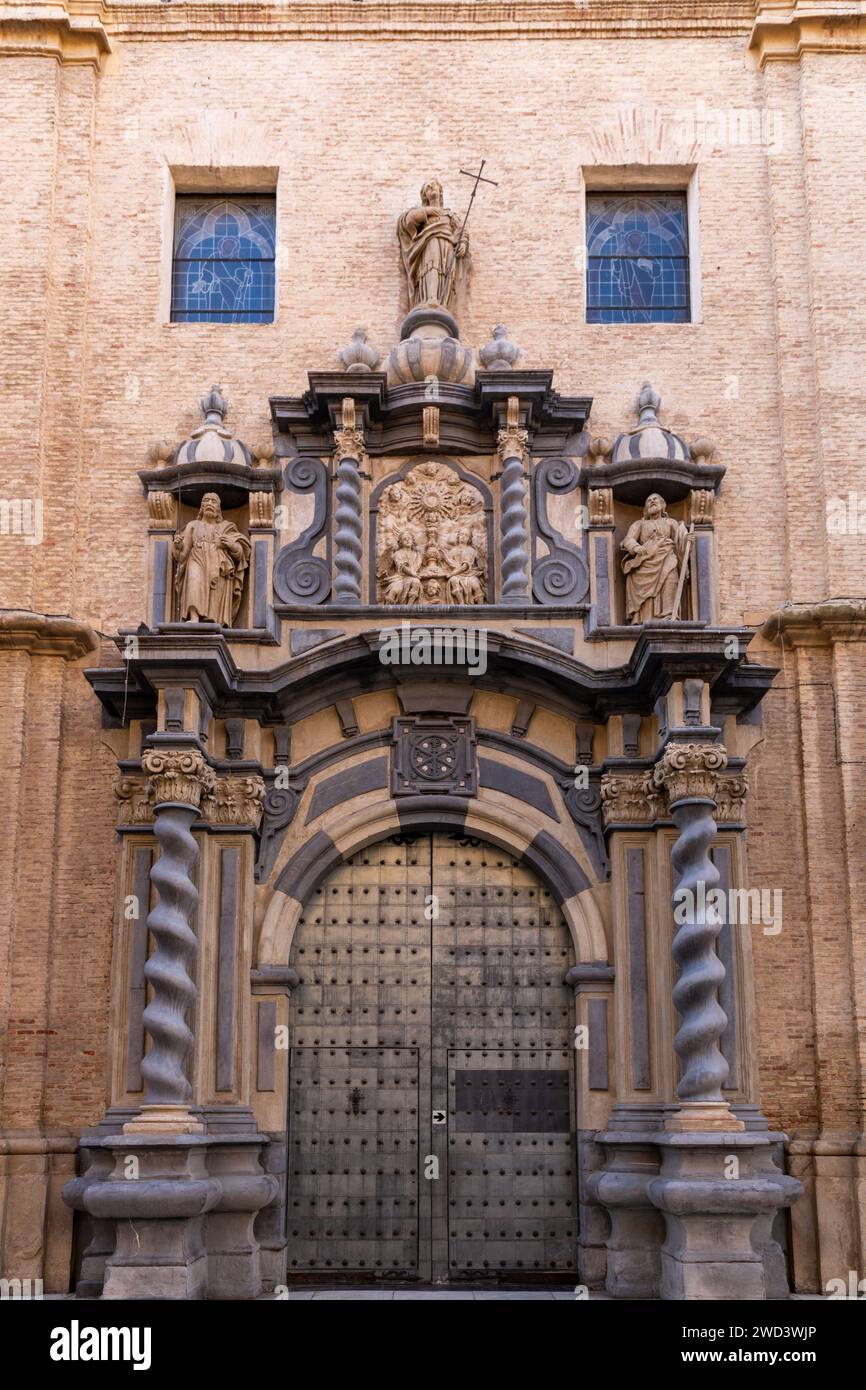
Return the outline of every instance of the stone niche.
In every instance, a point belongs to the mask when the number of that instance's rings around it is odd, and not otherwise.
[[[699,438],[690,444],[658,423],[660,397],[647,382],[637,400],[638,425],[618,435],[612,446],[603,439],[592,440],[586,474],[594,626],[633,629],[649,622],[670,621],[711,624],[718,621],[718,575],[714,525],[714,504],[725,470],[711,461],[715,449],[709,440]]]
[[[225,628],[275,639],[271,584],[275,536],[275,498],[282,485],[279,470],[272,465],[274,450],[270,442],[253,452],[224,425],[229,403],[216,385],[200,400],[203,422],[177,447],[158,443],[151,448],[152,467],[139,473],[148,502],[148,624],[153,628],[177,624],[192,625],[216,623]]]
[[[492,602],[495,579],[491,572],[492,550],[492,502],[485,483],[453,461],[440,458],[411,459],[396,473],[385,476],[374,490],[371,499],[371,601],[385,605],[435,606],[448,605],[474,605]]]

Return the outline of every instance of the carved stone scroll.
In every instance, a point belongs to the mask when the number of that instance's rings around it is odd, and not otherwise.
[[[551,492],[562,495],[574,492],[577,487],[579,474],[576,466],[572,460],[563,457],[545,459],[536,465],[534,481],[535,523],[538,531],[548,545],[549,554],[536,558],[533,568],[533,593],[536,600],[546,605],[567,604],[578,604],[586,597],[589,581],[587,562],[578,546],[564,537],[550,522],[547,509],[547,494]]]
[[[319,458],[295,458],[286,468],[285,479],[289,488],[296,493],[313,493],[315,506],[313,521],[294,541],[281,549],[274,566],[274,592],[280,601],[287,604],[315,605],[324,602],[331,592],[330,568],[324,559],[314,554],[314,550],[325,528],[328,511],[326,468]]]

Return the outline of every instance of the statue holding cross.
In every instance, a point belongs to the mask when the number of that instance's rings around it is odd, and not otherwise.
[[[469,206],[461,224],[451,209],[444,208],[442,186],[435,178],[425,183],[421,191],[421,204],[402,215],[398,222],[397,232],[408,283],[410,309],[425,305],[439,306],[447,309],[453,298],[469,245],[464,229],[480,182],[494,183],[481,177],[483,162],[477,174],[461,173],[475,180]]]

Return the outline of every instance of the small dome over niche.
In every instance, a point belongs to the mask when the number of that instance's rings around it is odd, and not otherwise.
[[[224,422],[230,405],[218,386],[214,385],[200,401],[200,405],[204,420],[177,449],[174,462],[178,465],[194,463],[200,466],[211,463],[222,464],[237,464],[247,466],[251,464],[250,452],[245,444],[235,438]]]
[[[615,440],[611,454],[611,462],[615,464],[629,461],[666,462],[685,462],[691,460],[690,448],[681,437],[661,426],[658,419],[661,397],[648,382],[642,386],[636,405],[638,423],[633,429],[620,433]]]

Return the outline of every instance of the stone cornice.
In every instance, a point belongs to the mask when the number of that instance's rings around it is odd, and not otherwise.
[[[0,53],[4,56],[37,56],[52,57],[63,65],[89,65],[99,72],[112,50],[106,27],[107,7],[99,0],[60,0],[56,3],[33,0],[25,4],[0,4]]]
[[[761,627],[761,635],[772,641],[778,640],[791,647],[826,646],[842,641],[866,641],[866,598],[835,598],[812,604],[790,604],[770,615]]]
[[[758,0],[756,17],[749,40],[749,48],[762,69],[768,62],[779,61],[797,62],[803,53],[828,52],[866,52],[866,15],[861,4],[843,0],[830,0],[824,3],[811,3],[807,0]]]
[[[755,15],[751,0],[609,0],[421,0],[362,0],[339,0],[335,3],[252,3],[192,3],[105,5],[109,32],[125,39],[154,40],[222,38],[238,40],[308,39],[333,40],[366,38],[387,40],[564,39],[682,37],[747,37]]]
[[[98,641],[95,633],[87,624],[66,616],[44,614],[25,610],[0,610],[0,649],[9,648],[41,656],[58,656],[68,660],[77,660],[96,650]]]

